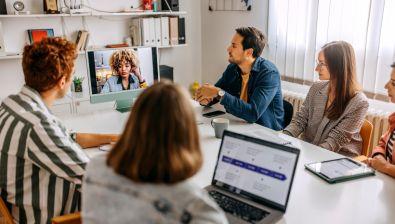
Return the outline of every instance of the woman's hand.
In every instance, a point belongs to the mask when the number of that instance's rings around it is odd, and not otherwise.
[[[367,164],[373,168],[381,172],[386,173],[386,169],[388,164],[388,162],[382,155],[378,155],[373,158],[370,158],[367,160]]]
[[[137,67],[133,67],[131,71],[132,72],[135,74],[139,81],[141,83],[145,81],[142,75],[141,74],[140,69]]]

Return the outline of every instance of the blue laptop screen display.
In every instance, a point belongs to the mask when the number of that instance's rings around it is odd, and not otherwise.
[[[269,147],[265,145],[259,144],[230,136],[225,136],[223,140],[221,151],[215,173],[214,180],[216,180],[218,185],[225,184],[230,186],[235,193],[240,193],[241,190],[256,196],[276,203],[285,206],[292,179],[295,165],[297,158],[297,154]]]

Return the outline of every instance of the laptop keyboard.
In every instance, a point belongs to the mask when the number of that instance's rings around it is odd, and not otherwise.
[[[216,191],[209,191],[210,196],[211,196],[224,211],[232,214],[248,222],[254,223],[260,221],[264,218],[269,214],[268,212],[245,203],[223,194]]]

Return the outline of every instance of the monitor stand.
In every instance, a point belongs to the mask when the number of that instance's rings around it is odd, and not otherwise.
[[[120,112],[122,113],[129,112],[131,111],[132,105],[134,101],[134,98],[133,98],[129,100],[116,100],[115,105],[115,109]]]

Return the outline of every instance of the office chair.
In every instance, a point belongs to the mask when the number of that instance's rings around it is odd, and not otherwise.
[[[360,131],[360,133],[362,140],[362,150],[361,155],[368,157],[370,156],[371,152],[369,149],[370,144],[373,130],[373,126],[372,123],[365,119]]]
[[[82,224],[80,212],[77,213],[74,213],[56,217],[55,216],[52,220],[52,224]],[[0,197],[0,224],[14,224],[13,218],[4,201],[3,198]]]
[[[293,105],[289,102],[285,100],[283,100],[284,116],[284,128],[287,127],[290,123],[292,119],[293,113]]]
[[[0,223],[3,224],[14,224],[13,218],[4,201],[2,197],[0,197]]]

